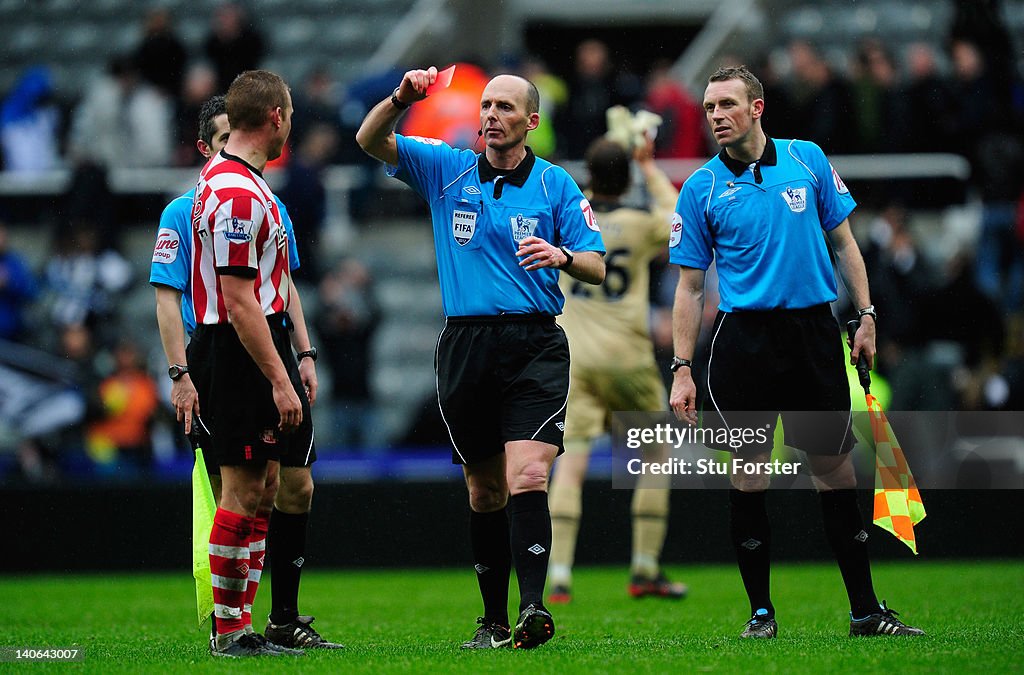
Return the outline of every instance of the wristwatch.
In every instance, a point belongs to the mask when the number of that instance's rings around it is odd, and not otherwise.
[[[396,108],[400,110],[406,110],[411,107],[412,104],[403,102],[397,97],[400,87],[396,87],[393,92],[390,99],[392,105]]]
[[[179,381],[183,375],[189,373],[189,369],[187,365],[173,364],[168,369],[168,375],[172,381]]]
[[[561,269],[566,269],[572,265],[574,258],[574,254],[568,248],[564,246],[560,246],[559,249],[566,257],[566,262],[558,268]]]
[[[877,314],[874,305],[867,306],[869,307],[858,310],[857,314],[858,318],[868,315],[872,317],[877,324]]]
[[[313,347],[306,351],[301,352],[296,355],[297,362],[301,362],[301,360],[308,357],[313,361],[316,362],[318,357],[318,353],[317,348]]]
[[[688,359],[681,358],[673,355],[669,368],[672,373],[676,372],[679,368],[684,367],[688,367],[692,368],[692,361]]]

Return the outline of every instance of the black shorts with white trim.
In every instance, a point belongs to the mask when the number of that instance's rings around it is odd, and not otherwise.
[[[435,361],[439,407],[453,444],[452,462],[456,464],[470,464],[484,460],[503,452],[505,443],[520,440],[535,440],[556,446],[561,455],[569,381],[569,351],[567,338],[552,316],[531,314],[478,317],[449,317],[438,339]]]

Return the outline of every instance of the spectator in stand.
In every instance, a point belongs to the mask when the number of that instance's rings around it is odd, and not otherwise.
[[[900,203],[890,202],[885,205],[869,226],[869,241],[862,254],[872,287],[872,299],[877,311],[888,317],[886,330],[878,335],[878,352],[875,369],[886,376],[901,364],[906,349],[920,345],[925,336],[920,304],[934,283],[934,274],[919,251],[908,226],[908,213]]]
[[[241,4],[231,1],[222,4],[215,10],[211,30],[204,44],[204,53],[213,64],[217,77],[217,91],[227,91],[235,77],[244,71],[257,69],[265,55],[266,47],[262,33],[257,29]]]
[[[963,40],[955,40],[950,43],[950,56],[953,68],[952,91],[951,99],[955,112],[953,136],[953,149],[971,160],[973,168],[978,158],[978,142],[990,122],[996,121],[998,100],[995,94],[995,86],[989,73],[982,53],[976,44]]]
[[[382,316],[373,289],[373,280],[368,269],[355,258],[345,258],[324,276],[319,288],[321,308],[316,323],[324,353],[332,373],[332,429],[337,443],[354,449],[373,442],[370,433],[375,426],[375,409],[369,381],[372,365],[372,340]]]
[[[780,48],[769,53],[763,54],[754,71],[764,74],[760,77],[763,86],[766,101],[772,101],[772,105],[764,110],[761,121],[765,127],[773,130],[773,134],[778,138],[800,138],[803,133],[801,122],[796,118],[789,89],[781,74],[786,69],[781,66],[788,58],[785,48]],[[720,66],[731,65],[738,66],[744,63],[738,59],[732,63],[720,63]]]
[[[151,469],[152,457],[151,426],[158,409],[158,395],[156,383],[143,367],[137,345],[129,340],[122,340],[114,350],[114,371],[99,383],[98,396],[101,407],[101,414],[86,426],[86,450],[102,473]]]
[[[117,330],[115,316],[118,296],[128,288],[132,281],[132,268],[124,258],[111,249],[101,249],[95,226],[87,221],[79,221],[71,224],[67,231],[59,234],[54,246],[54,252],[45,268],[45,281],[52,324],[58,327],[80,324],[90,321],[112,333]],[[100,335],[101,341],[108,336]]]
[[[535,84],[540,94],[540,121],[538,127],[531,134],[531,147],[537,156],[550,159],[559,156],[565,145],[564,141],[558,137],[555,121],[562,115],[569,96],[568,88],[564,80],[549,71],[546,64],[538,57],[528,56],[521,65],[519,74]]]
[[[589,39],[578,45],[574,62],[575,71],[569,83],[569,97],[561,135],[566,141],[566,156],[573,159],[582,158],[590,142],[595,138],[603,135],[606,130],[605,112],[611,106],[620,103],[614,91],[614,78],[613,67],[605,43],[595,39]]]
[[[336,137],[342,133],[340,111],[339,85],[333,77],[327,65],[319,62],[311,68],[303,81],[301,89],[293,94],[296,115],[290,139],[291,147],[298,148],[302,146],[308,134],[316,128],[327,127],[335,133]],[[337,160],[336,145],[328,159],[329,163]]]
[[[203,105],[216,94],[216,76],[208,63],[198,63],[189,68],[184,81],[181,104],[177,122],[176,141],[177,142],[175,163],[179,166],[202,166],[206,159],[195,151],[195,139],[202,137],[197,123]]]
[[[0,339],[21,342],[26,336],[23,312],[27,304],[33,300],[37,293],[37,282],[31,270],[21,255],[10,250],[8,232],[6,224],[0,222]]]
[[[854,119],[856,125],[857,151],[868,153],[899,152],[903,150],[907,133],[907,112],[903,95],[899,88],[898,73],[890,54],[881,41],[875,38],[868,38],[860,42],[854,62],[855,77],[852,83]]]
[[[661,116],[663,121],[655,142],[656,154],[662,158],[706,158],[705,126],[701,107],[678,81],[673,78],[670,71],[671,63],[666,60],[659,60],[653,65],[648,78],[645,108]]]
[[[828,155],[854,151],[853,133],[854,128],[850,121],[852,113],[849,91],[845,82],[837,75],[815,47],[806,41],[796,40],[789,44],[788,51],[792,66],[793,77],[789,90],[795,120],[803,120],[800,138],[817,143]]]
[[[135,58],[141,77],[162,92],[169,100],[176,102],[180,99],[188,58],[186,48],[174,29],[172,15],[167,8],[158,7],[149,11],[146,17],[144,27],[144,36],[135,53]]]
[[[338,134],[333,126],[318,123],[307,130],[286,170],[286,182],[279,194],[282,200],[291,205],[289,212],[293,222],[299,223],[301,227],[296,230],[297,252],[304,265],[292,272],[295,278],[313,281],[321,274],[322,257],[320,242],[327,215],[327,194],[321,174],[336,152]]]
[[[1016,66],[1019,50],[1015,49],[1011,34],[1004,24],[1000,8],[1001,0],[955,0],[955,13],[950,30],[950,40],[955,41],[964,41],[977,45],[990,74],[994,95],[999,106],[1012,106],[1013,88],[1020,84],[1019,72]]]
[[[3,169],[11,172],[28,173],[56,169],[60,166],[59,131],[61,120],[60,110],[53,100],[54,91],[49,69],[37,65],[25,71],[4,99],[0,112],[0,140],[3,150]]]
[[[137,67],[132,57],[116,56],[109,62],[107,74],[88,89],[83,100],[74,112],[70,137],[70,150],[74,160],[104,167],[155,167],[168,165],[172,157],[172,136],[171,129],[172,107],[165,97],[152,86],[140,80]]]
[[[908,114],[906,148],[907,152],[928,152],[949,151],[951,147],[954,121],[950,88],[946,80],[942,77],[933,45],[926,42],[910,44],[906,52],[907,83],[904,94]]]
[[[954,76],[952,87],[956,116],[954,126],[955,149],[970,159],[972,168],[971,183],[983,201],[981,233],[974,272],[977,285],[983,292],[1007,311],[1019,310],[1024,299],[1024,255],[1014,233],[1018,201],[1024,189],[1024,149],[1021,120],[1000,91],[1003,83],[997,81],[980,46],[965,39],[955,39],[949,44]]]

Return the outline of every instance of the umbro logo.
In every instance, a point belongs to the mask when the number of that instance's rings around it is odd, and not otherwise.
[[[539,555],[545,552],[547,550],[539,544],[535,544],[526,550],[536,555]]]
[[[248,575],[250,569],[247,563],[242,564],[235,568],[241,575],[246,576]]]
[[[295,560],[291,563],[297,567],[300,568],[303,566],[304,562],[304,558],[300,556],[300,557]]]
[[[559,430],[564,432],[565,428],[565,424],[562,422],[556,422],[556,426]]]
[[[751,551],[752,551],[759,547],[762,543],[762,542],[753,538],[750,538],[741,544],[741,546]]]
[[[477,563],[474,566],[475,571],[479,574],[482,574],[489,570],[490,568],[482,564]]]
[[[862,543],[866,541],[869,537],[868,533],[862,529],[857,535],[855,535],[854,539]]]
[[[463,191],[472,195],[477,195],[481,194],[481,190],[477,187],[473,185],[463,187]]]

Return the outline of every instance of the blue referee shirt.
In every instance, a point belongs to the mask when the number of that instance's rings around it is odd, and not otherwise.
[[[714,259],[719,274],[720,310],[727,312],[742,310],[797,309],[834,301],[837,297],[836,282],[824,234],[840,225],[856,207],[856,203],[820,148],[810,141],[769,139],[760,160],[749,165],[730,158],[724,150],[696,171],[684,184],[677,203],[670,240],[670,263],[706,270]]]
[[[162,212],[151,265],[150,284],[156,286],[161,285],[176,289],[182,293],[181,303],[182,319],[187,335],[191,336],[196,328],[196,321],[190,286],[192,241],[191,216],[194,190],[190,190],[169,203]],[[282,202],[275,196],[288,238],[290,270],[295,270],[300,266],[292,222]]]
[[[431,212],[438,270],[445,316],[484,316],[533,313],[560,315],[565,300],[558,287],[559,271],[550,267],[528,272],[520,267],[516,254],[521,240],[532,235],[575,252],[605,251],[591,206],[575,183],[563,169],[537,157],[527,147],[527,156],[516,169],[502,176],[483,156],[468,150],[457,150],[439,140],[396,135],[400,164],[386,167],[388,174],[404,182],[428,202]]]

